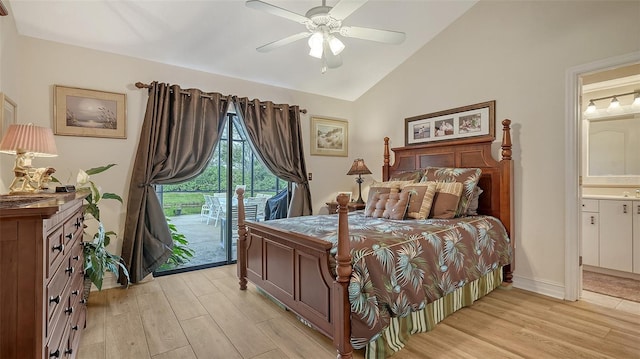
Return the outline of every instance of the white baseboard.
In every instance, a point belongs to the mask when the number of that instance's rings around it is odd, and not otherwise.
[[[548,282],[521,277],[514,275],[513,282],[513,286],[517,288],[548,296],[555,298],[565,300],[565,288],[563,284],[557,283]]]

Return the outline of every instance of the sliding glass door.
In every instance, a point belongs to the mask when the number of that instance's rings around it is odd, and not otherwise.
[[[156,191],[162,204],[174,238],[174,252],[170,260],[154,274],[161,275],[234,263],[237,258],[237,199],[235,191],[238,186],[245,187],[245,205],[250,219],[259,221],[264,220],[265,208],[268,199],[287,188],[287,182],[276,177],[265,167],[255,154],[242,129],[235,114],[229,114],[222,138],[214,151],[207,167],[202,174],[188,181],[178,184],[157,186]]]

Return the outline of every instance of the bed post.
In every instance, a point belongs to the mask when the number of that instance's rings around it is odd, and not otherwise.
[[[500,201],[500,218],[506,229],[511,242],[512,255],[512,259],[510,264],[503,267],[503,283],[508,286],[511,285],[513,278],[513,272],[515,268],[515,234],[513,230],[514,213],[513,210],[513,176],[512,145],[510,131],[511,120],[507,119],[502,121],[503,128],[503,132],[501,148],[501,157],[502,155],[501,165],[502,169]]]
[[[238,203],[238,228],[237,251],[237,273],[239,280],[240,290],[247,290],[247,281],[246,244],[247,229],[245,223],[245,211],[243,197],[244,189],[240,187],[235,190],[236,191]]]
[[[350,254],[350,247],[348,221],[348,196],[341,194],[337,197],[339,218],[338,219],[338,240],[336,260],[337,262],[337,277],[333,284],[333,294],[332,303],[334,303],[332,317],[334,321],[334,344],[338,352],[337,359],[351,359],[353,350],[350,339],[351,335],[351,326],[350,319],[351,311],[349,299],[348,288],[352,271],[352,258]]]
[[[382,177],[383,181],[388,181],[389,179],[389,170],[390,158],[389,141],[389,137],[384,137],[384,155],[383,170]]]

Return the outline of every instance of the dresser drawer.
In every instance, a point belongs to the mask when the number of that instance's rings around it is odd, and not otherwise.
[[[64,224],[64,233],[65,245],[68,246],[77,238],[82,235],[82,227],[81,214],[77,213],[67,220]]]
[[[47,322],[45,334],[48,338],[53,327],[62,313],[65,306],[68,306],[68,294],[66,288],[70,277],[65,272],[67,265],[64,265],[59,267],[57,271],[54,274],[52,279],[46,287],[46,296],[47,300],[46,315]]]
[[[581,210],[584,212],[598,212],[599,210],[599,201],[596,199],[582,199],[581,202]]]
[[[68,341],[71,348],[79,348],[80,331],[84,329],[86,320],[86,305],[79,303],[77,309],[74,313],[71,320],[68,325],[69,325],[69,336]],[[72,353],[71,357],[75,357],[76,353]]]
[[[63,358],[66,347],[66,343],[68,340],[68,333],[66,337],[64,329],[65,324],[63,321],[55,330],[51,330],[52,335],[48,339],[47,343],[45,347],[45,358]]]
[[[64,238],[64,231],[62,226],[60,226],[47,237],[46,244],[46,259],[47,266],[46,273],[46,277],[50,278],[63,260],[64,256],[65,243]]]

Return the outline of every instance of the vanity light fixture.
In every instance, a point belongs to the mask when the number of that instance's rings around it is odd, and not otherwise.
[[[634,98],[634,100],[632,104],[632,108],[640,108],[640,92],[636,92]]]
[[[588,105],[586,109],[585,114],[592,114],[597,111],[596,102],[601,100],[612,99],[607,109],[608,113],[622,112],[623,110],[619,100],[620,97],[633,95],[634,97],[633,103],[630,106],[634,109],[640,108],[640,90],[636,90],[636,91],[608,96],[598,98],[590,99]]]

